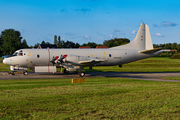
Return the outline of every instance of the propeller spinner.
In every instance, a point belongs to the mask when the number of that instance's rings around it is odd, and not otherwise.
[[[54,57],[53,58],[50,62],[54,64],[53,65],[57,63],[62,64],[63,63],[63,59],[64,59],[68,56],[66,55],[63,55]]]

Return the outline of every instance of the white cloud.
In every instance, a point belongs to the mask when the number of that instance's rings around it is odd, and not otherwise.
[[[133,34],[136,34],[136,31],[134,30],[130,32]]]
[[[103,34],[99,32],[97,32],[97,35],[103,36]]]
[[[64,41],[65,39],[66,38],[62,38],[60,39]]]
[[[87,40],[91,40],[91,37],[87,35],[83,35],[82,38]]]
[[[167,27],[168,26],[172,26],[172,27],[177,25],[179,24],[168,22],[162,22],[161,25]]]
[[[113,35],[111,33],[110,37],[113,38]]]
[[[155,36],[162,37],[163,37],[165,36],[160,33],[156,33]]]
[[[119,29],[115,29],[112,31],[116,32],[120,32],[120,30]]]

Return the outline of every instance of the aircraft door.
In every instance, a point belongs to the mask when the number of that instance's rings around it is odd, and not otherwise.
[[[27,57],[26,61],[27,65],[27,67],[33,67],[33,64],[31,58],[32,60],[31,51],[28,51],[25,53]]]

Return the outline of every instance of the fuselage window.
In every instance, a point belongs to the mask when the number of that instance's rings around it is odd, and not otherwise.
[[[111,54],[109,54],[109,57],[111,57]]]
[[[38,54],[37,57],[38,58],[41,56]]]
[[[20,56],[23,56],[23,53],[21,52],[20,51],[18,55]]]

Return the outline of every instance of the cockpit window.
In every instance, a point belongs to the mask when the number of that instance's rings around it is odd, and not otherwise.
[[[17,55],[22,56],[23,56],[23,53],[20,53]]]
[[[18,54],[18,52],[16,52],[12,55],[15,56],[19,55]]]
[[[16,51],[13,55],[14,56],[23,56],[23,51],[21,49],[20,51]]]

